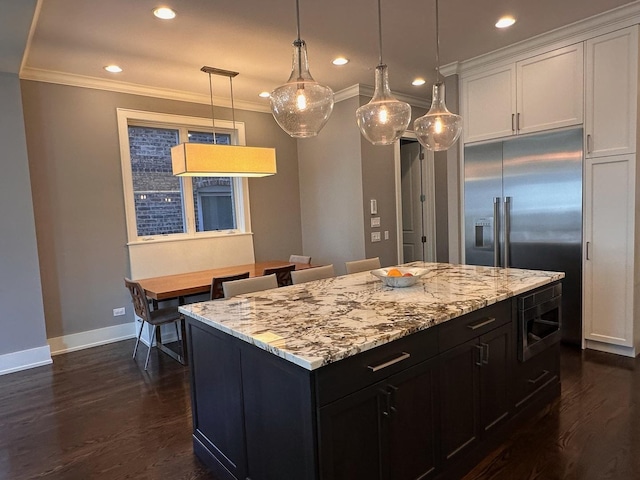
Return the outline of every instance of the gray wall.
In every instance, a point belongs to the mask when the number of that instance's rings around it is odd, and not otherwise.
[[[360,136],[362,157],[363,210],[364,226],[365,256],[368,258],[379,257],[382,266],[394,265],[398,263],[397,254],[397,233],[395,179],[394,146],[374,146],[361,135],[356,125],[356,130]],[[372,215],[370,208],[370,199],[376,199],[377,203],[378,215]],[[381,235],[381,242],[371,242],[371,235],[372,231],[379,231]],[[371,228],[371,217],[380,217],[381,223],[380,227]],[[367,97],[360,97],[360,104],[364,105],[371,100]],[[389,231],[389,240],[384,240],[384,231]],[[354,125],[355,123],[355,110],[352,114]]]
[[[344,261],[365,258],[362,175],[360,134],[355,121],[355,111],[359,105],[359,99],[354,97],[335,104],[333,112],[328,122],[317,137],[298,140],[298,156],[303,245],[304,254],[312,256],[312,263],[334,264],[337,274],[345,274]]]
[[[0,304],[2,312],[0,316],[0,327],[3,333],[0,337],[0,355],[46,346],[45,322],[41,291],[41,283],[35,232],[34,220],[20,89],[20,84],[17,74],[0,73],[0,143],[3,151],[2,166],[3,170],[0,176],[0,221],[2,225],[0,236]]]
[[[47,331],[48,338],[93,330],[133,321],[130,307],[126,317],[112,317],[112,309],[117,306],[130,306],[130,298],[123,285],[123,277],[128,274],[127,243],[121,168],[115,108],[122,108],[211,118],[210,106],[112,92],[29,81],[22,81],[22,88],[29,159]],[[249,188],[256,259],[288,258],[290,253],[299,252],[302,248],[297,166],[295,141],[280,130],[270,114],[236,110],[236,120],[245,122],[247,145],[276,147],[278,174],[271,178],[251,179]],[[231,118],[228,109],[216,108],[216,118]]]

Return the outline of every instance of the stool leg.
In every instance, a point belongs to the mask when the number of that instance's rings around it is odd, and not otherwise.
[[[156,330],[157,326],[153,326],[152,336],[150,342],[146,359],[144,369],[146,372],[149,359],[153,343],[155,338]]]
[[[137,337],[134,349],[132,358],[135,358],[138,347],[142,332],[144,324],[145,323],[143,319],[141,322],[141,326]]]

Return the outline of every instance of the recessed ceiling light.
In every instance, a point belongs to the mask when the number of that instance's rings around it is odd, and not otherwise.
[[[123,71],[122,68],[117,65],[109,65],[104,67],[105,70],[111,73],[119,73]]]
[[[175,11],[168,7],[159,7],[153,10],[153,14],[158,18],[165,20],[173,19],[177,16],[176,15]]]
[[[259,92],[259,96],[263,98],[269,98],[270,96],[270,92],[264,91],[260,93]]]
[[[508,16],[503,16],[505,17],[501,17],[495,25],[498,28],[506,28],[512,26],[516,21],[514,17]]]
[[[412,85],[417,86],[421,86],[425,84],[426,83],[425,79],[421,78],[417,78],[412,81]]]
[[[342,57],[337,57],[332,62],[334,65],[341,66],[346,64],[350,61],[346,58]]]

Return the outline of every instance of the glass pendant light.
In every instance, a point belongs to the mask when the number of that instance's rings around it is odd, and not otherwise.
[[[374,145],[388,145],[393,143],[402,136],[408,127],[411,117],[411,108],[409,104],[400,101],[393,97],[389,88],[388,73],[388,67],[382,62],[382,32],[380,0],[378,0],[379,51],[379,63],[375,71],[375,88],[373,96],[369,103],[358,108],[356,112],[357,123],[363,136]]]
[[[287,83],[277,88],[271,93],[270,100],[272,113],[279,126],[292,137],[303,138],[316,136],[326,123],[333,109],[334,101],[334,93],[329,87],[318,84],[311,76],[309,69],[306,45],[300,38],[299,0],[296,0],[297,28],[297,38],[293,43],[293,54],[292,71]]]
[[[439,41],[438,0],[435,0],[436,4],[436,82],[433,86],[432,104],[430,109],[427,114],[415,120],[414,125],[414,130],[418,140],[425,148],[434,151],[441,151],[449,149],[458,139],[462,131],[462,117],[452,113],[447,109],[445,102],[445,86],[443,82],[440,78],[439,61]]]

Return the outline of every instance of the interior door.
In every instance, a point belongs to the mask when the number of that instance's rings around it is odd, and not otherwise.
[[[403,261],[408,262],[424,260],[426,256],[424,238],[425,221],[424,217],[425,213],[424,180],[424,160],[420,157],[421,149],[419,142],[403,140],[400,148],[401,156],[401,177],[402,205]]]

